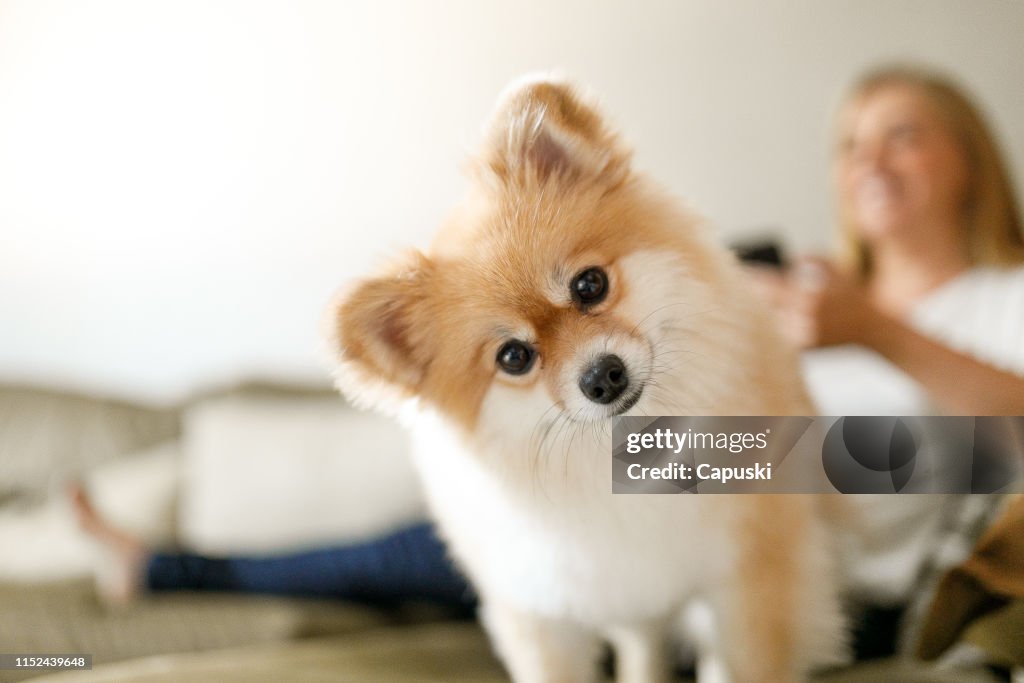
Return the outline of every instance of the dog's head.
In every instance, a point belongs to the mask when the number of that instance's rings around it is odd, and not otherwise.
[[[482,151],[475,160],[470,197],[437,238],[429,254],[413,253],[378,277],[357,284],[339,299],[334,328],[341,359],[340,386],[351,396],[382,408],[412,396],[470,431],[512,436],[561,419],[588,424],[630,411],[681,410],[679,400],[696,400],[701,388],[678,382],[688,361],[683,332],[707,306],[715,279],[711,274],[722,254],[680,209],[631,169],[629,152],[592,107],[566,84],[536,79],[512,88],[500,103]],[[673,393],[671,406],[663,399]]]

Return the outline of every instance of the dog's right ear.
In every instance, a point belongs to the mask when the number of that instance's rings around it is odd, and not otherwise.
[[[415,396],[420,388],[434,354],[436,340],[433,327],[436,318],[431,312],[431,281],[434,276],[433,263],[425,256],[417,252],[411,254],[385,275],[360,282],[353,288],[341,294],[333,310],[331,336],[333,349],[340,361],[337,374],[338,387],[355,402],[388,411],[396,410],[401,399]]]
[[[482,156],[483,166],[492,176],[504,184],[543,183],[556,179],[567,183],[596,182],[608,187],[618,185],[630,172],[630,154],[615,132],[611,130],[595,106],[575,88],[560,79],[543,76],[532,76],[520,80],[506,89],[491,120]]]

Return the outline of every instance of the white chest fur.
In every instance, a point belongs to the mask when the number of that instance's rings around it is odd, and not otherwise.
[[[726,545],[700,523],[701,503],[696,497],[677,495],[612,495],[611,490],[611,448],[607,439],[582,438],[572,452],[557,452],[549,466],[538,468],[532,482],[523,482],[516,466],[503,473],[490,455],[471,452],[461,438],[437,419],[421,419],[415,431],[415,461],[425,485],[429,501],[454,554],[484,596],[492,596],[537,614],[568,617],[587,623],[600,624],[665,615],[675,611],[722,557]],[[517,455],[503,450],[502,459]]]

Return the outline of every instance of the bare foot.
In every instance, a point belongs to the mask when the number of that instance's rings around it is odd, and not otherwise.
[[[108,559],[96,572],[97,588],[101,598],[112,604],[123,605],[135,599],[142,590],[142,581],[148,554],[146,547],[141,540],[127,532],[112,525],[99,515],[83,486],[79,482],[68,486],[68,497],[79,527],[102,546]]]

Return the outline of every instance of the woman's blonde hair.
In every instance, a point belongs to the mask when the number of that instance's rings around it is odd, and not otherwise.
[[[869,71],[851,89],[841,110],[845,112],[885,86],[904,85],[916,88],[926,96],[944,118],[951,134],[959,140],[967,165],[968,184],[965,203],[964,228],[967,232],[969,254],[972,264],[1005,266],[1024,263],[1024,232],[1017,199],[1008,170],[992,132],[981,113],[964,91],[945,75],[918,66],[888,65]],[[871,271],[870,251],[860,236],[852,216],[840,215],[840,260],[864,277]]]

